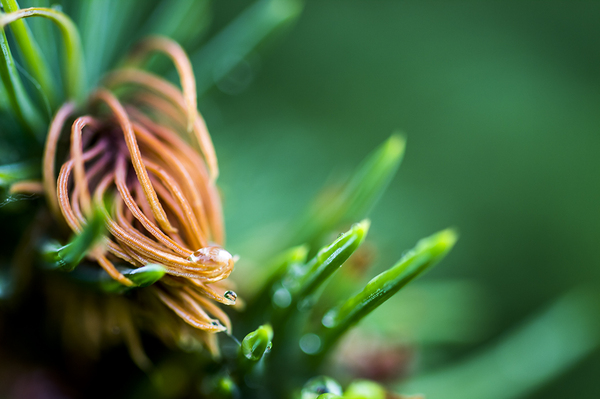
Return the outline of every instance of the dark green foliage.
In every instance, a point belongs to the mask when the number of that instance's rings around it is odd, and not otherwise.
[[[146,287],[153,284],[159,280],[164,276],[166,271],[163,266],[156,264],[150,264],[134,269],[128,269],[124,268],[120,270],[122,274],[134,283],[135,287],[126,287],[113,279],[108,277],[105,273],[99,274],[99,279],[95,282],[100,290],[110,293],[122,293],[132,288],[139,288]]]
[[[84,226],[82,231],[70,240],[67,244],[63,245],[53,242],[45,243],[41,251],[44,260],[47,264],[47,267],[51,269],[70,272],[76,268],[84,258],[101,240],[105,233],[104,220],[104,215],[100,210],[96,209],[86,225]]]
[[[8,189],[11,185],[20,181],[30,180],[35,179],[40,177],[40,164],[36,161],[31,161],[29,162],[24,162],[13,164],[9,164],[0,166],[0,187],[3,189]]]

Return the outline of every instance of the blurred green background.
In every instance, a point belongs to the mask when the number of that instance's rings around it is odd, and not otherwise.
[[[222,92],[205,99],[200,104],[219,152],[230,248],[245,257],[265,249],[253,244],[275,234],[283,223],[299,216],[311,199],[328,181],[349,171],[392,132],[401,129],[408,137],[407,153],[398,174],[372,215],[371,241],[377,247],[377,268],[388,267],[420,238],[448,226],[458,226],[462,237],[451,255],[421,282],[467,281],[479,287],[478,302],[459,305],[479,306],[477,323],[484,331],[467,345],[423,350],[441,351],[446,360],[460,360],[473,354],[546,306],[567,290],[600,278],[598,243],[600,232],[599,128],[600,110],[600,2],[530,2],[308,1],[296,27],[263,58],[250,59],[220,86]],[[600,355],[597,351],[563,375],[531,394],[529,398],[600,398]],[[216,29],[247,4],[214,3]],[[394,317],[394,307],[380,310]]]

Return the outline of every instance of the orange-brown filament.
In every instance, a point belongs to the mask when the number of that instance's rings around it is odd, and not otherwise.
[[[104,215],[107,233],[102,242],[90,251],[88,259],[94,261],[113,278],[128,287],[134,284],[120,272],[124,264],[137,268],[150,264],[159,264],[165,268],[167,275],[152,287],[144,288],[140,297],[154,297],[155,305],[179,318],[192,327],[208,332],[231,331],[231,321],[215,302],[231,306],[234,301],[225,297],[222,282],[233,271],[234,261],[230,254],[220,247],[224,242],[224,227],[221,203],[215,181],[218,171],[217,158],[204,121],[197,110],[194,78],[190,63],[181,47],[165,38],[150,38],[139,46],[132,60],[141,60],[152,52],[161,52],[171,58],[179,74],[182,89],[157,76],[137,69],[127,68],[111,73],[106,80],[107,86],[124,88],[122,97],[118,98],[107,89],[97,89],[90,98],[91,114],[77,117],[70,127],[70,148],[57,176],[55,172],[60,135],[75,109],[75,104],[69,103],[60,108],[52,122],[45,147],[43,183],[24,182],[15,188],[22,192],[44,189],[51,211],[77,233],[81,233],[95,207]],[[139,364],[147,364],[128,309],[114,316],[121,326],[132,355]],[[199,336],[212,351],[217,349],[215,339],[203,333]],[[181,133],[192,134],[199,151],[182,138]]]
[[[70,102],[63,105],[58,111],[50,126],[47,137],[45,147],[43,159],[43,180],[44,188],[49,207],[55,216],[59,216],[60,212],[56,195],[55,165],[57,145],[63,127],[67,119],[75,111],[75,104]]]
[[[141,153],[138,145],[128,116],[121,104],[113,94],[108,91],[103,89],[99,89],[92,95],[92,99],[106,103],[117,118],[124,135],[126,144],[129,150],[134,168],[155,217],[162,228],[169,232],[174,232],[175,230],[170,224],[153,188],[144,165],[141,158]]]
[[[123,68],[107,75],[106,80],[107,86],[112,87],[127,84],[135,84],[162,95],[167,99],[171,101],[179,107],[183,112],[187,112],[187,106],[184,98],[177,88],[170,83],[150,73],[133,68]],[[218,175],[218,165],[216,156],[213,145],[204,120],[198,113],[193,123],[192,132],[205,158],[211,172],[211,179],[216,179]]]
[[[36,181],[30,180],[32,181],[22,181],[15,183],[11,185],[9,190],[9,194],[44,194],[44,189],[42,181]]]
[[[187,118],[188,122],[187,127],[188,131],[191,131],[197,115],[197,105],[196,84],[192,66],[190,61],[182,47],[176,42],[167,38],[158,36],[154,36],[141,41],[136,47],[134,54],[132,54],[132,58],[147,56],[150,52],[161,52],[171,58],[178,72],[180,79],[187,110]]]

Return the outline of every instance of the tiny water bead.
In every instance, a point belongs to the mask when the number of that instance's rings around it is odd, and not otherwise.
[[[225,329],[226,327],[218,320],[213,320],[212,322],[211,320],[211,325],[217,327],[221,329]]]
[[[236,293],[233,291],[229,290],[224,293],[224,297],[228,300],[235,304],[235,303],[237,299],[237,293]]]
[[[315,377],[308,381],[304,386],[301,392],[301,399],[316,399],[319,395],[328,393],[340,396],[344,393],[339,383],[333,379],[329,377],[323,376],[318,376],[320,377]]]
[[[233,256],[228,252],[222,248],[218,247],[206,247],[198,250],[193,253],[188,257],[188,261],[199,264],[210,265],[227,265],[233,260]]]

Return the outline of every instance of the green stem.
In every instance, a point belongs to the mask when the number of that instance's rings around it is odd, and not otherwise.
[[[24,87],[17,70],[4,30],[0,27],[0,46],[3,60],[0,61],[0,76],[6,91],[9,103],[16,117],[23,126],[39,140],[41,134],[43,130],[43,125],[41,117],[38,110],[31,100]]]
[[[104,216],[97,208],[93,213],[91,218],[88,220],[80,234],[77,234],[70,242],[63,246],[53,243],[49,243],[44,246],[42,250],[43,256],[47,262],[50,269],[66,271],[71,271],[75,269],[89,252],[94,248],[105,234]]]
[[[301,366],[301,362],[296,362],[298,341],[310,309],[313,307],[320,291],[327,281],[357,249],[366,237],[370,224],[369,220],[365,220],[352,226],[350,230],[339,237],[331,244],[318,251],[317,255],[304,265],[293,265],[273,287],[272,299],[273,303],[273,312],[271,323],[276,334],[272,356],[273,365],[286,361],[294,363],[293,369]]]
[[[390,298],[404,286],[440,261],[452,248],[458,238],[457,233],[451,229],[447,229],[419,241],[416,246],[400,259],[393,267],[373,278],[362,291],[350,298],[340,306],[329,311],[323,318],[323,328],[320,332],[322,344],[319,352],[316,353],[316,358],[321,359],[345,332],[351,327]]]
[[[395,133],[370,154],[366,158],[347,180],[337,187],[328,186],[317,198],[299,221],[297,230],[290,238],[290,243],[305,242],[312,244],[321,240],[322,236],[344,223],[366,217],[383,193],[398,169],[403,157],[406,145],[406,138],[400,134]]]
[[[307,264],[289,269],[274,286],[273,301],[274,305],[273,328],[277,331],[281,330],[295,314],[299,313],[299,307],[308,310],[312,305],[319,288],[323,286],[330,276],[341,267],[360,245],[366,236],[370,226],[370,220],[365,220],[352,226],[350,230],[342,235],[331,244],[321,249]]]
[[[0,15],[0,27],[4,27],[9,24],[24,18],[35,17],[41,17],[49,19],[55,23],[61,32],[65,46],[65,64],[64,75],[65,91],[68,98],[78,101],[82,99],[85,92],[85,84],[84,61],[80,37],[77,28],[71,19],[63,13],[52,9],[35,7],[23,9],[7,14]]]
[[[370,225],[370,220],[364,220],[359,223],[353,225],[351,229],[338,238],[334,243],[318,252],[314,259],[307,264],[305,273],[297,278],[299,286],[298,290],[292,293],[293,300],[297,302],[309,296],[317,290],[351,255],[360,245],[367,235]]]
[[[36,80],[51,106],[56,105],[56,89],[49,66],[40,49],[31,31],[25,21],[19,20],[12,23],[11,28],[24,60],[31,71],[32,78]],[[19,6],[15,0],[0,0],[3,6],[5,11],[11,13],[19,10]]]

